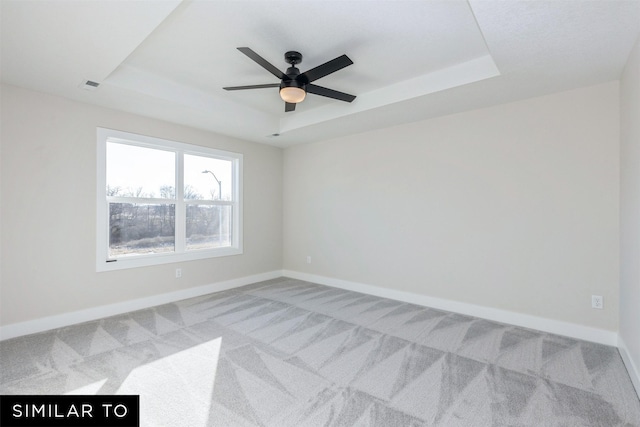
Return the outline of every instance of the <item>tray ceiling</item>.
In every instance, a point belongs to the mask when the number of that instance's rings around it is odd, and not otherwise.
[[[2,36],[2,82],[195,127],[248,140],[282,146],[319,140],[618,79],[629,53],[640,32],[640,1],[458,1],[214,1],[206,0],[118,1],[58,1],[5,0],[1,2]],[[309,94],[293,113],[285,113],[277,88],[227,92],[221,87],[278,82],[275,77],[235,49],[241,46],[250,47],[278,68],[285,70],[284,51],[297,50],[305,56],[299,70],[304,71],[346,53],[355,63],[314,83],[358,96],[351,104]],[[81,83],[87,79],[101,83],[95,91],[84,90]]]

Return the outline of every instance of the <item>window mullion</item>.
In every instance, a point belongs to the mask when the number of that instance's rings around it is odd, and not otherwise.
[[[175,249],[176,253],[184,253],[186,249],[186,206],[184,200],[184,152],[180,150],[176,152],[176,175],[175,180],[176,186],[175,190],[176,204],[175,245]]]
[[[242,180],[240,159],[234,159],[232,168],[233,178],[232,199],[233,203],[231,208],[232,210],[231,222],[232,234],[232,246],[237,247],[241,246],[242,238],[242,211],[239,202],[242,198]]]
[[[222,200],[224,201],[213,200],[191,199],[187,200],[183,200],[186,205],[200,205],[229,206],[233,206],[237,203],[233,201],[228,201]]]
[[[136,197],[120,196],[107,196],[106,199],[108,203],[123,203],[146,204],[174,204],[174,199],[154,198]]]

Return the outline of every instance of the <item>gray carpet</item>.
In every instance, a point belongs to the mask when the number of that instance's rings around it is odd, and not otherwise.
[[[0,342],[1,394],[140,394],[141,425],[146,426],[475,426],[640,426],[640,403],[616,348],[601,345],[286,278],[282,278],[123,315]]]

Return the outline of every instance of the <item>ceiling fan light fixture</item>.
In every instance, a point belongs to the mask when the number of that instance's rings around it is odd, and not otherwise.
[[[307,92],[303,89],[298,87],[292,86],[282,87],[280,90],[280,95],[282,100],[288,103],[297,103],[302,102],[305,98]]]

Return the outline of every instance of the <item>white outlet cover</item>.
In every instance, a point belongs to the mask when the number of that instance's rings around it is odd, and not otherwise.
[[[603,309],[603,297],[598,295],[592,295],[592,308],[597,309]]]

